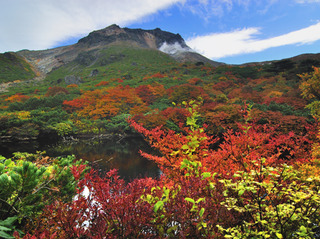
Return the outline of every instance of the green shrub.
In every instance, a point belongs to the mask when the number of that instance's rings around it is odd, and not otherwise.
[[[54,96],[53,96],[38,98],[33,97],[29,99],[24,102],[17,102],[10,104],[8,110],[14,112],[12,111],[30,110],[28,111],[33,110],[47,108],[61,108],[63,101],[66,100],[70,99],[70,96],[65,94],[58,94]]]
[[[227,209],[239,214],[243,220],[237,225],[227,228],[219,227],[225,238],[315,238],[315,231],[319,230],[320,216],[320,197],[319,193],[320,187],[320,181],[319,177],[310,176],[306,179],[300,176],[298,171],[291,166],[276,167],[264,166],[264,159],[256,163],[257,169],[249,172],[237,172],[234,176],[235,180],[229,179],[220,180],[226,188],[224,192],[225,199],[222,203]]]
[[[104,126],[104,127],[107,132],[114,133],[119,133],[132,132],[132,130],[127,120],[130,116],[130,114],[122,114],[111,118],[110,121],[106,122],[106,123]]]
[[[15,153],[13,157],[8,159],[0,156],[0,188],[5,189],[0,191],[0,223],[11,218],[18,218],[18,223],[21,227],[26,221],[35,217],[40,214],[44,206],[52,202],[53,200],[58,199],[65,201],[70,201],[75,193],[75,189],[77,184],[76,180],[71,170],[72,167],[80,167],[81,161],[75,162],[74,156],[61,157],[53,159],[47,157],[43,157],[41,153],[37,155],[32,155],[24,153]],[[30,162],[28,159],[34,159]]]
[[[63,122],[57,123],[51,128],[54,129],[56,131],[59,136],[65,136],[71,134],[73,131],[73,126],[72,122],[68,121],[67,122]]]
[[[282,113],[283,115],[287,115],[304,116],[309,116],[309,114],[308,110],[298,110],[294,109],[294,107],[287,104],[286,103],[280,104],[273,101],[271,101],[269,105],[263,104],[254,104],[254,108],[256,108],[265,112],[268,111],[272,111],[276,112],[278,111]]]

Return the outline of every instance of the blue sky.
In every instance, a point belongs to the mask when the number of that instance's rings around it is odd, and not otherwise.
[[[0,52],[13,51],[24,49],[37,50],[50,48],[73,43],[90,32],[116,23],[121,27],[152,29],[159,27],[163,30],[180,34],[191,48],[211,59],[231,64],[238,64],[250,62],[282,59],[305,53],[320,53],[320,0],[166,0],[61,0],[0,0]]]

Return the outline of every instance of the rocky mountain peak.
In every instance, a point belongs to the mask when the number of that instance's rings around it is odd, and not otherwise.
[[[163,31],[159,28],[151,30],[135,29],[126,28],[122,28],[115,24],[114,24],[103,29],[92,32],[87,36],[79,40],[78,43],[92,46],[93,45],[109,44],[111,43],[123,41],[130,42],[134,43],[140,46],[155,49],[159,49],[164,43],[169,44],[174,44],[178,43],[182,48],[188,48],[185,42],[182,37],[178,34],[174,34],[169,32]]]
[[[116,24],[112,24],[114,25],[111,25],[101,30],[100,29],[101,33],[105,34],[105,36],[118,35],[121,33],[124,33],[124,30],[117,25]]]

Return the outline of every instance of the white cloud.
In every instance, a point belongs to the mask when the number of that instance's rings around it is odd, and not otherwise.
[[[178,2],[184,2],[184,0],[163,0],[159,1],[149,0],[121,0],[117,1],[111,0],[13,0],[8,0],[0,2],[0,52],[9,51],[15,51],[23,49],[32,49],[32,50],[49,48],[62,41],[72,37],[78,37],[93,30],[102,28],[115,23],[120,25],[124,25],[141,19],[160,10],[164,9]]]
[[[320,22],[308,27],[275,37],[264,39],[257,39],[256,37],[260,32],[260,28],[250,28],[238,30],[226,33],[212,34],[204,36],[200,36],[189,39],[187,41],[188,46],[211,59],[217,59],[228,56],[232,56],[247,53],[251,53],[260,52],[269,48],[282,46],[296,44],[308,44],[320,40]]]
[[[188,52],[192,51],[191,49],[186,47],[182,47],[178,42],[176,42],[173,44],[169,44],[166,42],[165,42],[160,46],[159,50],[165,53],[173,55],[174,54],[181,52]]]

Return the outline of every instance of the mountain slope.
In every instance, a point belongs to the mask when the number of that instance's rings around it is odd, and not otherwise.
[[[178,62],[203,62],[215,66],[221,65],[222,63],[212,61],[194,52],[188,47],[183,39],[180,35],[164,31],[158,28],[151,30],[121,28],[115,24],[98,31],[91,32],[88,36],[81,39],[76,44],[42,51],[29,51],[25,50],[17,53],[23,57],[41,72],[46,74],[57,68],[62,66],[75,60],[81,56],[80,54],[86,55],[85,52],[89,52],[90,54],[94,51],[96,55],[99,55],[99,51],[112,46],[121,44],[138,49],[150,49],[158,51],[161,50]],[[171,48],[171,52],[167,50]]]
[[[33,70],[31,65],[20,56],[15,53],[9,52],[11,53],[8,53],[0,54],[0,83],[2,83],[19,80],[24,80],[29,79],[35,77],[35,73]]]

